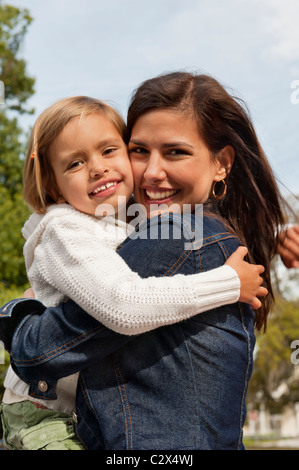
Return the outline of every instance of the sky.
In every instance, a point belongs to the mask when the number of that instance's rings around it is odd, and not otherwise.
[[[177,70],[194,71],[211,75],[219,81],[235,96],[242,98],[247,104],[258,135],[285,195],[299,194],[299,0],[69,0],[6,0],[4,3],[28,9],[33,19],[20,54],[26,59],[28,74],[36,79],[35,94],[28,104],[35,108],[35,115],[22,121],[25,127],[31,125],[43,109],[63,97],[84,94],[102,99],[117,107],[125,119],[131,93],[142,81],[162,73]]]

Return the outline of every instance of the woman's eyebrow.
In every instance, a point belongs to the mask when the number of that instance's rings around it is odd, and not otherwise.
[[[175,142],[171,142],[162,144],[162,148],[177,147],[189,147],[190,149],[194,149],[194,147],[190,144],[184,141],[177,141]]]
[[[129,144],[132,144],[140,146],[146,146],[146,143],[132,139],[130,139]]]
[[[194,147],[186,142],[184,141],[179,141],[175,142],[164,143],[160,146],[163,148],[178,147],[187,147],[191,149],[194,149]],[[129,143],[140,146],[145,146],[149,145],[144,142],[138,141],[134,139],[130,139]]]

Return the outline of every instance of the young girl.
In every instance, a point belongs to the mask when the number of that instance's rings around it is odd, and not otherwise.
[[[154,278],[142,279],[132,271],[115,251],[117,246],[128,236],[127,222],[113,216],[102,218],[95,217],[100,208],[110,209],[118,215],[120,199],[127,204],[133,192],[133,179],[126,146],[126,126],[116,111],[100,101],[86,97],[76,97],[60,101],[49,108],[39,117],[32,132],[24,170],[24,197],[29,206],[35,211],[22,229],[25,240],[24,253],[28,277],[37,299],[47,306],[55,306],[70,298],[107,327],[121,334],[133,335],[183,320],[204,311],[239,300],[250,303],[256,308],[260,305],[256,297],[266,295],[266,289],[260,287],[262,267],[249,265],[243,261],[246,249],[232,256],[224,266],[209,272],[187,276],[181,275],[162,279]],[[82,448],[73,432],[70,416],[74,409],[77,375],[70,376],[60,380],[58,384],[58,399],[51,401],[32,399],[28,394],[28,386],[10,368],[5,381],[6,390],[4,395],[2,416],[6,446],[11,449],[31,449],[35,448],[78,449]],[[41,381],[41,391],[47,385]]]

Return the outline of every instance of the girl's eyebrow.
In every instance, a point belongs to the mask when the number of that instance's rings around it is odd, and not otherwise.
[[[61,166],[65,166],[69,163],[74,159],[76,158],[83,157],[84,153],[85,152],[81,151],[79,149],[76,151],[74,151],[68,154],[66,154],[60,157],[59,161],[60,161]]]
[[[77,148],[79,149],[74,150],[69,153],[64,153],[66,154],[61,157],[61,162],[69,163],[68,162],[69,160],[82,156],[86,154],[85,150],[83,149]],[[122,141],[121,136],[118,140],[114,137],[109,138],[109,137],[106,139],[102,140],[98,142],[97,147],[98,148],[102,148],[108,146],[118,145],[120,143],[120,139]]]

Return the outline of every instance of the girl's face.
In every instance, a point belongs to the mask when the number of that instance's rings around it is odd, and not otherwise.
[[[183,204],[190,204],[193,209],[195,204],[202,204],[208,199],[213,181],[219,181],[225,178],[233,161],[233,148],[225,147],[221,152],[216,161],[213,160],[210,152],[197,130],[197,124],[194,118],[187,115],[183,115],[169,110],[152,110],[141,116],[136,122],[132,130],[129,146],[129,150],[134,179],[135,188],[134,193],[137,202],[146,206],[148,216],[152,205],[166,204],[168,206],[178,204],[180,209],[183,210]]]
[[[86,116],[81,120],[79,116],[71,119],[49,148],[49,156],[62,202],[67,202],[80,211],[95,216],[97,207],[103,203],[111,205],[117,212],[119,196],[129,199],[133,191],[133,181],[132,172],[126,146],[114,125],[104,114],[96,113]]]

